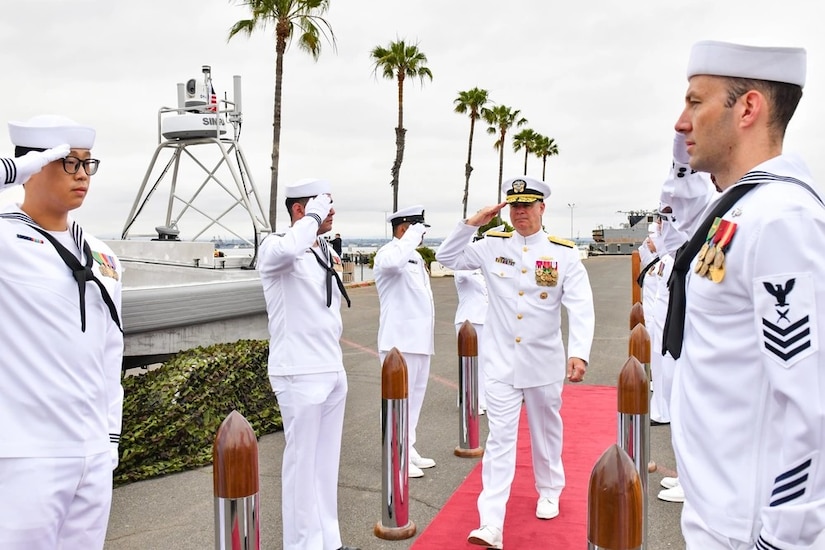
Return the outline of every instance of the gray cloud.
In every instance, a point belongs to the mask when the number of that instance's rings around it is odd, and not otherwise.
[[[280,184],[313,175],[329,178],[335,187],[336,230],[346,237],[385,235],[384,214],[391,208],[390,167],[394,158],[395,82],[373,77],[369,49],[400,38],[420,43],[435,80],[405,87],[406,152],[400,180],[400,204],[425,204],[434,236],[445,236],[460,216],[469,119],[452,111],[457,92],[477,86],[488,89],[493,100],[520,110],[532,129],[555,138],[562,154],[547,160],[547,179],[553,190],[545,218],[546,228],[563,236],[569,235],[572,209],[574,234],[585,238],[596,225],[615,225],[624,220],[616,211],[655,207],[659,188],[670,162],[670,143],[686,86],[684,70],[691,43],[703,38],[769,45],[798,45],[808,48],[808,83],[803,101],[787,135],[786,150],[802,153],[816,178],[825,177],[825,139],[816,124],[825,118],[824,40],[815,3],[793,0],[783,2],[781,11],[769,0],[714,2],[709,0],[561,3],[512,0],[506,5],[490,0],[459,1],[333,0],[328,18],[337,37],[337,53],[326,43],[318,63],[293,46],[285,59]],[[218,94],[232,94],[232,75],[242,75],[244,116],[241,144],[264,202],[268,200],[274,82],[274,29],[226,42],[229,26],[248,15],[244,8],[223,0],[149,0],[129,3],[109,0],[30,0],[7,5],[0,27],[0,54],[6,82],[0,107],[0,121],[19,120],[44,112],[58,112],[98,128],[95,155],[104,160],[85,205],[75,215],[93,234],[119,235],[157,143],[157,109],[176,104],[176,83],[200,75],[201,64],[211,65]],[[495,201],[499,159],[483,124],[476,131],[469,207],[472,211]],[[524,154],[513,152],[508,137],[504,177],[521,173]],[[162,203],[142,223],[147,233],[162,222]],[[529,175],[540,176],[541,162],[533,156],[528,163]],[[221,209],[222,192],[216,188],[205,199]],[[279,230],[288,223],[280,203]],[[6,192],[0,201],[14,200],[20,192]],[[246,222],[238,219],[236,230],[246,233]],[[7,137],[1,138],[5,151],[12,151]]]

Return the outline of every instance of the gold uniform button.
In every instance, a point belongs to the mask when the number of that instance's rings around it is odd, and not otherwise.
[[[521,338],[520,337],[516,337],[515,341],[517,342],[515,343],[519,343],[521,342]]]
[[[523,318],[523,315],[519,313],[517,316],[517,320],[518,318],[519,320]]]
[[[523,296],[524,295],[524,291],[519,291],[519,296]]]
[[[526,252],[528,251],[528,247],[526,245],[524,248],[523,246],[523,251]]]
[[[526,268],[522,268],[522,270],[521,270],[523,274],[527,272],[527,269]]]
[[[504,277],[505,273],[504,275],[504,272],[500,272],[500,276],[503,277]]]

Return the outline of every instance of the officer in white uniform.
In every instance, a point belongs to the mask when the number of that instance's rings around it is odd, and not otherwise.
[[[320,236],[331,229],[335,211],[332,207],[331,186],[327,180],[305,179],[285,187],[286,205],[292,225],[284,234],[271,234],[261,243],[258,265],[266,301],[270,339],[268,372],[282,415],[286,443],[282,466],[283,550],[358,550],[342,545],[337,510],[338,497],[337,488],[345,404],[348,387],[339,340],[342,334],[341,299],[346,294],[338,274],[341,263],[337,255]]]
[[[99,161],[90,157],[96,131],[62,116],[47,115],[8,124],[17,159],[3,161],[7,183],[25,183],[23,203],[0,208],[0,249],[4,250],[0,270],[0,325],[4,334],[0,366],[2,377],[0,408],[4,434],[0,438],[0,547],[5,550],[103,549],[112,500],[112,470],[117,467],[123,392],[120,384],[123,349],[120,308],[122,267],[108,246],[84,232],[68,213],[82,205]]]
[[[452,269],[482,269],[488,285],[489,309],[485,325],[484,366],[486,381],[489,432],[482,468],[483,488],[478,500],[481,527],[470,533],[468,542],[493,548],[501,548],[506,505],[515,468],[517,431],[522,402],[526,403],[533,453],[533,466],[538,496],[536,516],[541,519],[551,519],[559,514],[559,498],[566,482],[561,458],[562,444],[561,396],[565,377],[572,382],[581,381],[585,373],[594,331],[594,311],[589,279],[574,243],[550,236],[542,230],[542,216],[550,189],[546,183],[525,176],[503,181],[502,189],[507,201],[483,209],[459,224],[441,245],[436,256],[439,262]],[[516,231],[497,237],[492,234],[477,242],[469,242],[478,227],[490,222],[507,203],[510,207],[510,220]],[[566,357],[561,335],[561,307],[567,308],[569,323],[568,353]]]
[[[434,351],[434,308],[429,271],[417,249],[423,241],[423,237],[428,227],[425,222],[423,205],[416,205],[396,211],[387,217],[387,221],[392,225],[393,239],[378,250],[375,257],[373,272],[380,305],[378,341],[379,358],[382,365],[387,354],[394,346],[404,356],[408,377],[409,436],[409,477],[423,477],[423,470],[436,466],[433,459],[421,456],[415,448],[417,426],[425,395],[430,369],[430,361]]]
[[[681,527],[689,549],[782,549],[822,548],[825,543],[825,372],[821,346],[825,339],[825,323],[820,323],[819,309],[825,301],[825,257],[820,249],[825,238],[825,207],[813,189],[811,176],[801,159],[782,153],[784,131],[802,94],[806,70],[806,53],[800,48],[760,48],[717,42],[698,42],[691,51],[685,109],[675,125],[683,136],[691,169],[712,173],[721,194],[701,217],[705,220],[676,258],[664,345],[677,359],[671,409],[674,447],[685,498]],[[694,197],[700,205],[714,197]],[[686,219],[673,203],[675,217]]]

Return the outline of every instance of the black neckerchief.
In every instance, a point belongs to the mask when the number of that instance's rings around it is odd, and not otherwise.
[[[642,269],[636,281],[639,287],[643,288],[645,276],[648,270],[653,266],[661,260],[657,255],[655,258]]]
[[[334,278],[341,293],[347,303],[347,307],[351,307],[351,301],[341,280],[334,268],[332,266],[331,258],[327,249],[323,249],[327,257],[327,261],[324,261],[313,248],[310,248],[319,265],[326,271],[326,306],[331,307],[332,287],[332,280]]]
[[[42,228],[26,214],[16,213],[0,214],[0,217],[7,219],[15,219],[28,225],[46,237],[72,272],[78,286],[79,302],[82,332],[85,332],[86,324],[85,294],[86,282],[91,281],[95,282],[99,288],[103,299],[109,309],[110,315],[120,331],[123,332],[116,307],[111,297],[103,284],[94,274],[92,270],[92,253],[87,241],[83,237],[83,232],[78,224],[72,221],[71,232],[73,239],[85,256],[85,265],[80,263],[76,256],[60,243],[47,231]]]

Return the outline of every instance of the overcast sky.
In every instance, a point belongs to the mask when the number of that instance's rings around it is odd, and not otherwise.
[[[544,221],[548,232],[586,238],[597,225],[616,226],[625,219],[618,211],[653,208],[658,204],[658,189],[670,165],[673,125],[681,109],[686,86],[685,69],[691,44],[704,38],[760,45],[803,46],[809,51],[806,93],[788,131],[785,150],[801,153],[818,181],[825,179],[825,39],[818,3],[807,0],[656,0],[569,2],[538,0],[332,0],[327,18],[337,38],[337,51],[325,42],[319,61],[293,46],[285,56],[280,168],[280,185],[313,175],[333,182],[336,213],[334,230],[347,237],[384,237],[386,213],[392,209],[391,177],[397,107],[396,82],[374,77],[369,51],[399,38],[418,43],[434,76],[431,82],[408,81],[405,90],[406,152],[400,175],[399,206],[425,204],[431,237],[445,237],[460,217],[470,118],[452,112],[458,92],[475,87],[488,89],[493,102],[519,109],[531,129],[555,139],[561,154],[548,159],[546,179],[552,189]],[[0,56],[4,82],[0,110],[1,124],[43,113],[63,114],[98,129],[94,155],[103,161],[84,206],[73,215],[92,233],[110,237],[121,233],[158,143],[158,108],[176,106],[176,83],[201,77],[201,65],[210,65],[218,97],[232,96],[232,75],[242,76],[243,123],[240,144],[266,212],[269,196],[275,56],[273,28],[226,41],[232,23],[248,17],[247,9],[227,0],[6,0],[0,24]],[[469,211],[497,201],[498,155],[483,123],[476,128]],[[170,178],[163,180],[132,232],[149,232],[163,223]],[[523,153],[514,153],[508,135],[504,163],[504,178],[523,173]],[[228,207],[228,195],[211,183],[198,199],[221,211]],[[184,215],[179,224],[183,237],[203,228],[202,220],[194,216],[190,225]],[[191,149],[208,166],[216,147]],[[528,175],[541,177],[541,160],[529,158]],[[280,194],[277,231],[289,224]],[[20,199],[19,190],[0,193],[0,203]],[[4,127],[0,152],[13,153]],[[237,231],[249,236],[248,222],[230,222]],[[203,179],[202,173],[179,185],[196,188]],[[204,236],[230,236],[216,227]]]

